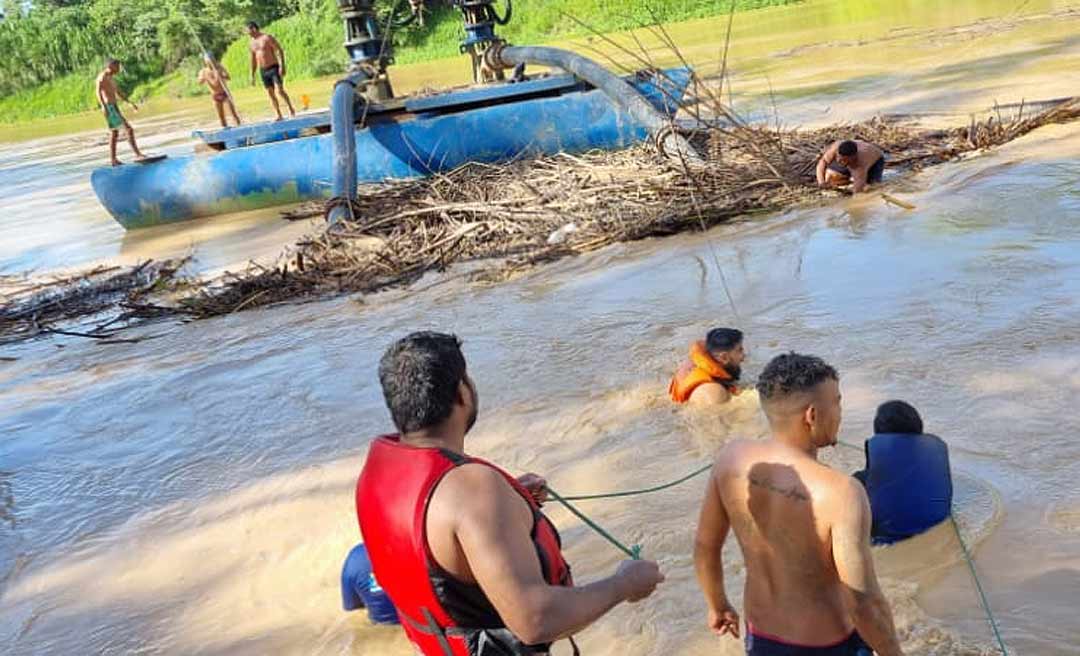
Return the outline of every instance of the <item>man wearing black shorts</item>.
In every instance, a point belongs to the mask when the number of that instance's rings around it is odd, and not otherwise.
[[[286,74],[285,55],[280,43],[272,36],[261,32],[256,22],[252,21],[247,24],[247,31],[251,39],[250,49],[251,53],[251,80],[254,85],[256,67],[259,70],[263,85],[267,90],[272,104],[277,115],[277,120],[283,119],[277,98],[278,93],[285,100],[291,116],[295,116],[295,111],[290,99],[283,86],[283,79]]]
[[[881,148],[872,143],[856,140],[834,141],[817,162],[816,177],[819,187],[836,187],[851,183],[853,193],[864,192],[869,184],[881,182],[885,165],[885,156]]]

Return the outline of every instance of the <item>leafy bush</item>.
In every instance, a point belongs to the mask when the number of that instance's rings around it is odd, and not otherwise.
[[[15,12],[0,23],[0,99],[4,121],[81,111],[95,106],[92,81],[107,56],[118,57],[125,65],[119,81],[124,89],[134,89],[135,98],[158,94],[181,96],[198,93],[187,63],[200,58],[203,47],[220,58],[232,75],[234,87],[250,86],[250,55],[243,25],[254,19],[279,40],[285,49],[289,80],[338,74],[347,67],[347,55],[342,47],[343,31],[335,0],[33,0],[24,16]],[[724,13],[730,5],[720,0],[516,0],[512,22],[498,32],[513,43],[538,43],[587,32],[570,15],[603,32],[638,27],[653,20],[672,21]],[[396,62],[403,64],[456,55],[463,36],[460,15],[445,3],[432,2],[433,10],[424,29],[408,28],[394,34]],[[738,10],[785,3],[795,0],[735,0]],[[379,0],[384,9],[403,0]],[[19,0],[1,0],[7,7]]]

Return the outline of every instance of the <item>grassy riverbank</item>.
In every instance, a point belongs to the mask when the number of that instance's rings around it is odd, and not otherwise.
[[[499,34],[512,43],[529,44],[588,34],[590,30],[606,33],[631,29],[658,21],[673,22],[718,15],[730,10],[731,4],[728,0],[654,0],[626,3],[609,0],[516,0],[510,25],[497,28]],[[296,80],[342,72],[348,60],[340,44],[342,29],[336,11],[327,13],[301,13],[280,20],[264,28],[281,41],[290,59],[289,75]],[[460,14],[448,8],[440,8],[430,14],[424,29],[407,29],[395,35],[395,58],[400,65],[457,56],[463,35]],[[237,79],[235,86],[250,85],[247,40],[241,39],[230,45],[222,60]],[[734,0],[735,10],[742,11],[792,3],[796,0]]]
[[[541,43],[588,33],[582,22],[597,31],[608,32],[629,29],[651,23],[655,19],[671,22],[722,14],[732,6],[727,0],[656,0],[628,3],[606,0],[516,0],[512,22],[498,32],[514,43]],[[306,5],[301,11],[266,25],[264,29],[278,38],[286,49],[290,83],[341,73],[347,61],[341,44],[342,30],[335,3],[317,1]],[[48,118],[95,111],[93,84],[97,71],[97,64],[0,97],[0,131],[9,133],[18,126]],[[401,64],[426,62],[457,55],[463,33],[458,12],[443,7],[429,15],[425,28],[410,28],[395,35],[397,63]],[[167,101],[195,97],[207,93],[193,82],[199,64],[191,56],[164,75],[153,75],[145,69],[124,72],[119,80],[136,101]],[[233,88],[239,91],[251,87],[246,36],[238,35],[221,58],[234,77]],[[791,3],[797,0],[733,0],[737,11]],[[114,55],[127,59],[121,47]]]

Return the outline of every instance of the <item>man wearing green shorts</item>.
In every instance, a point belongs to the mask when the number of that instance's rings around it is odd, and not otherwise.
[[[117,157],[116,151],[117,147],[118,131],[122,128],[126,129],[128,141],[138,160],[145,159],[145,155],[140,151],[136,143],[133,129],[120,112],[118,105],[118,99],[126,101],[137,111],[137,105],[128,99],[119,89],[115,80],[115,76],[121,69],[120,61],[114,59],[109,59],[104,69],[97,78],[97,98],[106,120],[110,133],[109,145],[110,149],[110,165],[116,166],[122,163]]]

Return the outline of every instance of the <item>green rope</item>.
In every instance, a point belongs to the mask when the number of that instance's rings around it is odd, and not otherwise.
[[[626,546],[569,502],[577,501],[629,497],[647,494],[677,486],[698,476],[712,468],[712,463],[697,468],[684,476],[673,481],[652,487],[605,493],[565,496],[560,495],[549,487],[546,488],[549,494],[592,529],[616,547],[634,559],[640,559],[641,545]],[[862,447],[850,443],[838,442],[843,446],[861,451]]]
[[[987,598],[978,575],[972,558],[966,543],[963,538],[954,515],[950,515],[950,519],[977,590],[981,602],[994,636],[998,643],[1001,652],[1004,656],[1008,656],[1007,648],[1001,635]]]
[[[658,491],[673,487],[692,479],[712,468],[711,463],[693,471],[684,477],[664,484],[647,488],[608,493],[568,496],[561,498],[567,501],[577,501],[599,499],[625,497],[641,495]]]
[[[673,487],[690,480],[711,469],[713,465],[711,463],[701,467],[678,479],[664,484],[651,487],[616,492],[567,496],[561,498],[566,501],[579,501],[637,496],[659,491]],[[863,447],[850,443],[839,441],[838,445],[863,452]]]
[[[837,445],[845,447],[863,452],[865,451],[864,447],[854,444],[838,440]]]
[[[571,504],[568,500],[560,495],[549,487],[545,489],[554,499],[560,503],[592,529],[616,547],[625,553],[631,558],[635,560],[640,559],[641,551],[641,545],[626,546],[604,529]]]

